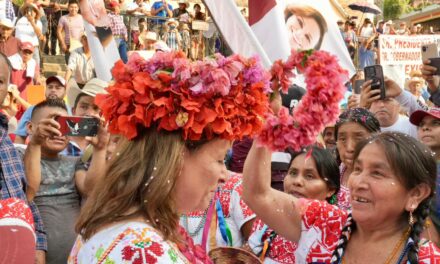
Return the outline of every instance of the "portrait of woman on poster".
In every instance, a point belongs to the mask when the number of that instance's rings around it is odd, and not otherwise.
[[[324,36],[328,29],[327,22],[321,13],[317,10],[309,6],[292,4],[286,6],[284,11],[286,27],[290,46],[293,49],[300,49],[304,50],[311,49],[320,50]]]

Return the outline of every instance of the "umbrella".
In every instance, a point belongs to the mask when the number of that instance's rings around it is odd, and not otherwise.
[[[381,9],[376,5],[372,3],[366,2],[358,2],[348,5],[348,6],[350,9],[358,11],[365,13],[371,13],[376,15],[382,13]]]

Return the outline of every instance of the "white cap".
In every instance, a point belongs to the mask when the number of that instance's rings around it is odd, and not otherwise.
[[[14,25],[10,19],[6,18],[2,18],[1,20],[0,18],[0,25],[11,29],[14,28]]]

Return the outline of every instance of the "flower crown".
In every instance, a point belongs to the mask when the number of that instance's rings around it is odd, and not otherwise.
[[[181,130],[185,140],[192,140],[209,139],[216,137],[231,140],[240,139],[245,136],[253,136],[259,133],[264,124],[264,118],[270,110],[268,97],[271,92],[270,83],[270,74],[264,70],[256,57],[246,59],[238,55],[224,57],[220,55],[201,61],[193,62],[187,59],[182,52],[158,52],[149,60],[145,60],[136,54],[132,55],[126,65],[121,62],[116,63],[112,71],[115,81],[106,89],[109,94],[101,94],[96,96],[95,102],[101,108],[103,115],[109,123],[109,131],[123,135],[129,139],[135,139],[141,132],[142,128],[157,127],[158,130],[175,131]]]

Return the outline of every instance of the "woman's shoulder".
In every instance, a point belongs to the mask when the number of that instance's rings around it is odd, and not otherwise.
[[[184,258],[180,254],[177,247],[174,243],[164,240],[160,232],[155,229],[149,224],[141,222],[127,222],[110,226],[100,231],[94,235],[88,240],[85,241],[79,236],[69,258],[69,263],[99,263],[103,261],[109,261],[113,263],[185,263]]]
[[[419,263],[427,263],[425,264],[432,263],[440,263],[440,249],[432,242],[428,240],[422,240],[419,246]]]

